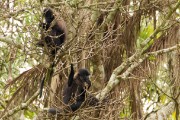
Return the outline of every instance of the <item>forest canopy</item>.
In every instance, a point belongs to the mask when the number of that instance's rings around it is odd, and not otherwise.
[[[1,0],[0,3],[0,91],[0,119],[5,120],[30,120],[53,119],[60,120],[64,119],[111,120],[172,120],[176,120],[180,119],[180,42],[180,0],[47,0]],[[90,81],[88,87],[81,85],[83,91],[83,100],[77,110],[73,111],[63,100],[64,95],[63,90],[70,80],[69,74],[73,74],[72,81],[81,80],[77,82],[82,82],[82,78]],[[82,96],[79,92],[79,85],[72,84],[78,88],[71,87],[73,93],[69,98],[76,98],[76,104],[79,104],[79,96]],[[60,114],[53,115],[47,112],[55,108]],[[38,97],[42,87],[42,81],[44,82],[44,86],[42,90],[42,97]],[[46,13],[45,8],[51,9],[53,14]],[[53,20],[47,25],[47,18]],[[72,64],[76,73],[72,73]],[[89,75],[84,75],[84,70]],[[64,40],[59,43],[59,39]],[[97,103],[92,105],[92,101]],[[61,35],[67,35],[63,38]],[[41,45],[37,44],[42,41]],[[57,43],[53,42],[57,39]],[[61,44],[56,48],[57,44]]]

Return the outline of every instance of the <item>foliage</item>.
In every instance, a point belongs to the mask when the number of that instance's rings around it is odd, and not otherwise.
[[[180,104],[179,95],[180,93],[178,84],[179,80],[180,61],[179,54],[179,35],[180,31],[179,18],[179,1],[164,1],[160,0],[156,1],[152,0],[148,1],[133,0],[127,1],[116,0],[106,1],[98,0],[94,1],[82,0],[51,1],[42,0],[38,1],[32,0],[5,0],[0,3],[1,8],[0,13],[0,52],[0,114],[3,119],[15,119],[23,116],[23,119],[38,119],[48,114],[42,110],[48,106],[58,106],[58,108],[64,107],[61,101],[63,84],[66,83],[70,64],[73,63],[77,69],[84,67],[90,70],[91,74],[92,88],[88,91],[102,101],[103,105],[95,108],[83,108],[74,114],[69,114],[62,117],[71,117],[75,114],[81,118],[96,119],[92,114],[99,107],[100,111],[99,119],[151,119],[155,111],[159,117],[158,111],[162,110],[172,102],[175,108],[169,109],[169,114],[163,113],[170,119],[179,119],[179,114],[176,102]],[[41,39],[41,29],[39,25],[43,20],[42,13],[44,7],[52,7],[57,12],[56,14],[65,20],[68,31],[68,38],[60,50],[55,59],[56,65],[54,74],[52,80],[46,79],[46,84],[43,93],[43,98],[38,98],[38,92],[40,85],[42,79],[47,76],[50,65],[52,61],[45,53],[43,48],[37,47],[36,43]]]

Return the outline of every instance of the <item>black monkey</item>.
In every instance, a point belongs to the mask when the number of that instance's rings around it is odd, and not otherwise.
[[[57,18],[57,16],[53,11],[51,8],[45,8],[43,12],[43,16],[45,19],[45,23],[43,23],[39,26],[41,26],[43,30],[41,40],[36,44],[39,46],[43,47],[47,47],[48,54],[53,58],[54,58],[57,52],[62,45],[66,39],[67,35],[67,32],[65,22],[61,19]],[[45,76],[51,76],[50,79],[51,79],[53,73],[53,69],[56,63],[52,62],[49,69],[48,74],[50,74]],[[41,82],[40,89],[40,97],[42,96],[42,92],[44,84],[45,77],[44,77]]]
[[[70,107],[72,111],[76,111],[81,105],[85,100],[86,94],[86,89],[89,89],[91,85],[91,82],[89,78],[90,73],[89,72],[87,69],[79,69],[79,70],[74,76],[74,71],[72,63],[71,66],[71,71],[69,76],[68,83],[65,87],[63,93],[63,102],[66,104],[68,104],[71,99],[75,100],[75,102],[74,103],[70,105]]]
[[[52,57],[55,57],[55,55],[57,52],[57,51],[62,45],[66,39],[67,35],[67,31],[65,23],[63,19],[61,18],[60,20],[59,18],[53,11],[51,8],[45,8],[43,12],[43,16],[45,19],[45,23],[41,23],[40,26],[43,29],[42,36],[41,40],[37,43],[37,45],[42,47],[47,46],[48,51]]]
[[[89,89],[91,85],[91,82],[89,78],[90,73],[89,72],[87,69],[79,69],[77,73],[75,75],[74,73],[74,69],[72,63],[71,66],[71,71],[69,75],[69,77],[67,83],[64,88],[63,95],[63,102],[68,105],[68,107],[67,109],[73,112],[77,110],[77,109],[81,107],[82,103],[86,100],[86,89]],[[87,104],[91,106],[99,105],[98,104],[98,99],[90,95],[89,99]],[[63,110],[52,108],[48,109],[48,112],[54,115],[54,114],[61,113]],[[74,103],[70,104],[71,100]]]

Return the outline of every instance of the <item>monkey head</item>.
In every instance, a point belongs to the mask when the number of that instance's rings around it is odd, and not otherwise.
[[[43,11],[43,15],[45,18],[45,22],[46,20],[47,24],[50,24],[55,18],[55,16],[52,9],[50,8],[45,8]]]
[[[79,70],[76,76],[76,83],[81,86],[85,88],[89,89],[91,85],[91,82],[89,78],[90,73],[89,72],[87,69],[79,69]]]

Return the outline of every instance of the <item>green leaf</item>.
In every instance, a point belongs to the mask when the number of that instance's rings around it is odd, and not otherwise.
[[[176,120],[176,112],[175,110],[172,114],[172,120]]]
[[[31,111],[27,110],[25,110],[24,114],[26,118],[31,119],[33,119],[35,115],[35,113]]]
[[[156,57],[152,55],[150,55],[148,59],[151,61],[157,60],[156,59]]]

